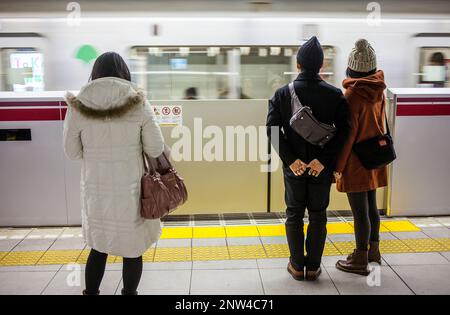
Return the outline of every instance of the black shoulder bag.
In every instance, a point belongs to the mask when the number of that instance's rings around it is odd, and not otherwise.
[[[385,113],[385,117],[387,132],[386,134],[368,139],[355,144],[353,147],[353,150],[356,154],[364,167],[369,170],[378,169],[384,167],[393,162],[397,158],[396,154],[386,115]]]

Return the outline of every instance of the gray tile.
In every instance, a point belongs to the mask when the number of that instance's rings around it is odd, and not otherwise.
[[[384,254],[383,257],[386,262],[391,266],[404,265],[436,265],[449,264],[448,260],[438,253],[406,253],[402,254]]]
[[[369,277],[366,277],[342,272],[333,267],[325,267],[338,290],[340,294],[345,295],[409,295],[414,294],[393,271],[390,267],[383,266],[379,268],[379,272],[372,273]]]
[[[273,237],[261,237],[263,244],[287,244],[287,240],[285,236],[277,236]]]
[[[12,250],[15,251],[44,251],[48,250],[55,240],[53,239],[25,239]]]
[[[142,275],[140,284],[138,288],[139,295],[144,295],[157,294],[166,295],[177,294],[184,295],[189,294],[190,281],[191,277],[191,270],[174,270],[170,271],[166,270],[159,271],[144,271]],[[122,286],[121,282],[118,292],[120,292]]]
[[[256,260],[222,260],[218,261],[193,261],[193,270],[217,270],[240,269],[257,269],[258,267]]]
[[[163,270],[191,270],[192,268],[192,262],[153,262],[149,263],[144,263],[143,269],[148,271]]]
[[[35,272],[58,271],[61,269],[62,265],[38,265],[34,266],[1,266],[0,268],[0,272]]]
[[[81,295],[83,290],[85,289],[84,270],[76,271],[77,270],[72,271],[60,270],[56,275],[42,294],[47,295]],[[101,295],[114,295],[117,289],[122,276],[122,273],[118,271],[106,271],[104,276],[100,287],[100,291]]]
[[[329,234],[328,237],[331,242],[344,242],[355,241],[355,236],[352,234]]]
[[[191,294],[197,295],[232,294],[243,294],[247,295],[264,294],[258,269],[251,269],[249,270],[193,270],[191,288]]]
[[[227,242],[229,246],[244,245],[261,245],[261,241],[259,237],[244,237],[242,238],[229,238],[228,237]]]
[[[163,247],[161,248],[170,247],[191,247],[192,241],[191,239],[162,239],[158,241],[157,246],[158,247]]]
[[[426,228],[422,229],[423,233],[432,238],[450,238],[450,229],[444,227],[442,228]]]
[[[422,232],[392,232],[392,234],[396,237],[401,240],[408,239],[425,239],[429,238],[427,235]]]
[[[275,269],[262,269],[260,270],[264,288],[266,294],[273,294],[277,295],[281,294],[292,295],[337,295],[338,293],[329,276],[326,272],[323,272],[318,281],[312,282],[298,281],[294,280],[287,270]]]
[[[419,295],[450,295],[450,282],[449,278],[450,272],[450,265],[435,265],[433,266],[394,266],[393,268],[415,293]]]
[[[214,246],[226,246],[226,239],[224,238],[193,238],[192,241],[193,247],[197,247]]]
[[[258,259],[257,262],[259,268],[262,269],[286,269],[288,264],[289,260],[288,258],[269,258],[267,259]]]
[[[336,266],[337,261],[342,260],[346,260],[347,258],[347,256],[343,256],[345,255],[341,256],[324,256],[322,259],[322,264],[323,266],[332,268]]]
[[[9,240],[1,240],[0,243],[0,252],[8,252],[12,250],[15,246],[21,242],[21,240],[13,240],[7,239]]]
[[[25,271],[21,272],[1,272],[0,275],[0,295],[39,295],[44,289],[47,285],[52,279],[56,273],[56,271],[38,272],[28,272]]]
[[[50,248],[50,250],[71,250],[84,249],[86,245],[84,239],[80,238],[72,238],[62,239],[60,238],[55,241]]]

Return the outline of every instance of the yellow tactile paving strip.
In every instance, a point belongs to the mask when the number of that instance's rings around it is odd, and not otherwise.
[[[204,261],[211,260],[283,258],[289,257],[289,249],[287,243],[275,244],[267,244],[263,242],[259,245],[251,245],[207,246],[193,247],[159,247],[148,250],[143,256],[144,262]],[[285,229],[283,224],[272,225],[225,226],[173,227],[163,228],[162,239],[240,238],[253,237],[285,237]],[[77,250],[22,251],[0,252],[0,266],[56,265],[73,263],[86,264],[89,253],[89,249]],[[383,254],[391,253],[450,252],[450,238],[424,239],[387,240],[381,242],[381,250]],[[417,232],[422,230],[408,220],[382,221],[381,232]],[[327,242],[324,251],[324,256],[335,256],[349,254],[355,247],[355,243],[351,241],[342,241],[340,242]],[[353,234],[353,222],[332,222],[327,225],[328,234]],[[114,256],[108,256],[108,263],[121,263],[124,259]]]
[[[289,257],[289,250],[287,244],[262,244],[258,245],[209,246],[199,247],[163,247],[153,248],[147,251],[143,256],[144,262],[206,261],[209,260],[228,260],[278,258],[285,258]],[[6,253],[0,251],[0,266],[56,265],[74,263],[85,264],[87,260],[89,250],[56,250],[54,251],[35,251],[13,252]],[[450,251],[450,239],[444,238],[438,239],[422,239],[388,240],[381,242],[381,250],[383,254],[392,253],[446,252],[444,251]],[[346,255],[354,250],[354,242],[327,242],[324,252],[324,256],[333,256]],[[122,263],[122,257],[108,256],[108,263]]]
[[[163,228],[162,239],[175,239],[198,238],[251,237],[262,237],[285,236],[285,229],[283,224],[276,225],[257,225],[237,226],[215,227],[169,227]],[[412,232],[421,231],[421,229],[417,227],[409,221],[382,221],[381,232]],[[352,222],[332,222],[327,225],[328,234],[353,234],[354,231]],[[305,229],[308,228],[306,224]]]

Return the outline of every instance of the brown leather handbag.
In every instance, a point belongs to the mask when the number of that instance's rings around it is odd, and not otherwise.
[[[145,219],[158,219],[163,217],[174,211],[177,207],[185,203],[188,197],[187,190],[183,179],[174,168],[165,153],[156,159],[149,157],[144,153],[143,155],[145,172],[141,180],[141,216]]]

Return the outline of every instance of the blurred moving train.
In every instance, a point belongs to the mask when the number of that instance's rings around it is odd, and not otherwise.
[[[270,98],[278,87],[290,81],[296,76],[295,61],[296,51],[304,39],[314,35],[319,37],[325,49],[325,62],[321,75],[328,81],[339,86],[345,75],[346,58],[356,40],[364,36],[372,43],[377,52],[379,68],[386,70],[387,83],[391,87],[441,87],[448,86],[450,54],[450,17],[427,16],[419,18],[405,16],[383,15],[381,21],[337,15],[317,18],[312,14],[263,16],[244,14],[225,17],[213,16],[184,17],[175,15],[144,17],[138,15],[127,17],[109,17],[99,18],[84,14],[82,19],[58,17],[34,18],[10,18],[0,15],[0,91],[10,91],[75,90],[87,82],[93,59],[99,54],[106,51],[117,51],[128,59],[135,81],[146,89],[150,99],[237,99],[241,98],[264,99]]]

